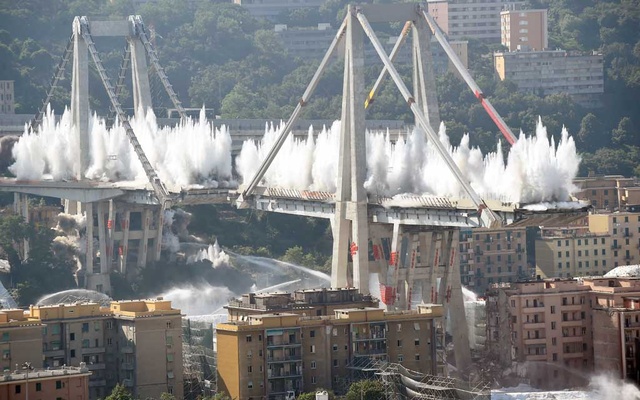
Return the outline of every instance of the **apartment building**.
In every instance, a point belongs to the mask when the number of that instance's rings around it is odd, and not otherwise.
[[[487,335],[487,343],[490,350],[504,363],[506,357],[511,356],[511,361],[532,362],[527,372],[534,387],[562,388],[584,383],[581,374],[572,371],[589,371],[593,369],[593,343],[591,334],[590,297],[591,287],[578,280],[558,280],[515,283],[493,288],[489,291],[487,301],[493,307],[487,307],[488,330]],[[508,328],[507,333],[499,329]],[[558,367],[549,367],[555,363]]]
[[[302,27],[291,28],[283,24],[276,25],[274,29],[281,41],[284,48],[291,57],[296,57],[308,60],[319,60],[324,56],[337,32],[329,23],[320,23],[316,28]],[[441,46],[433,36],[430,44],[435,74],[444,74],[448,72],[457,72]],[[396,65],[412,63],[412,54],[411,37],[409,36],[404,44],[400,49],[394,61]],[[468,67],[468,41],[457,40],[448,42],[465,67]],[[380,63],[378,54],[369,42],[365,42],[365,55],[366,63]],[[397,40],[397,37],[388,37],[383,43],[389,55]]]
[[[565,233],[555,232],[548,234],[543,230],[535,242],[536,262],[536,275],[542,278],[593,276],[603,275],[615,267],[612,262],[611,235],[604,233],[596,233],[584,232],[583,228],[576,229],[565,229]]]
[[[571,96],[577,103],[590,108],[601,106],[601,97],[604,92],[604,77],[603,58],[602,54],[594,53],[589,54],[559,50],[545,50],[543,51],[528,51],[500,52],[494,53],[494,64],[496,72],[500,80],[508,80],[517,84],[520,91],[528,92],[541,95],[547,95],[559,93],[565,93]]]
[[[501,18],[500,14],[503,9],[514,9],[525,3],[505,0],[429,0],[427,5],[429,14],[432,15],[439,26],[448,36],[451,40],[457,40],[470,38],[484,40],[497,43],[501,40]]]
[[[482,293],[494,283],[509,282],[515,282],[521,279],[525,279],[531,276],[527,262],[527,237],[525,228],[506,229],[508,228],[490,230],[490,229],[479,228],[471,230],[461,230],[460,237],[460,263],[462,284],[467,286],[477,293]]]
[[[275,19],[281,14],[290,12],[297,9],[314,8],[318,9],[324,2],[324,0],[233,0],[233,3],[241,6],[247,9],[251,15],[258,18]]]
[[[626,178],[620,175],[606,175],[604,176],[596,176],[580,177],[575,179],[574,184],[580,189],[573,195],[580,200],[589,200],[594,208],[598,210],[606,210],[610,211],[621,210],[635,211],[629,208],[640,206],[640,186],[635,178]]]
[[[90,399],[104,398],[117,383],[123,383],[135,396],[157,398],[164,392],[172,393],[178,398],[182,398],[182,361],[181,316],[180,311],[172,308],[169,301],[156,299],[112,302],[110,308],[102,307],[96,303],[64,304],[52,306],[32,306],[27,315],[30,320],[38,323],[39,344],[36,348],[40,353],[39,358],[31,361],[35,367],[41,362],[45,368],[55,368],[63,366],[79,366],[82,362],[91,373],[88,386]],[[20,359],[27,359],[25,354]]]
[[[21,309],[5,309],[0,311],[0,370],[11,370],[17,365],[22,365],[25,363],[30,363],[35,366],[39,366],[43,357],[43,342],[42,333],[44,326],[40,320],[27,314]]]
[[[83,363],[80,367],[65,367],[58,369],[21,369],[13,371],[5,370],[4,374],[0,376],[0,398],[4,400],[45,400],[60,399],[89,400],[89,378],[91,373]]]
[[[14,84],[14,80],[0,80],[0,114],[14,114],[15,112]]]
[[[594,233],[599,234],[605,234],[610,236],[611,263],[616,267],[623,265],[629,265],[638,263],[640,258],[640,213],[624,212],[617,212],[606,214],[595,214],[589,215],[589,230]]]
[[[521,49],[527,49],[537,51],[546,49],[548,46],[548,24],[547,9],[540,10],[504,10],[500,14],[501,43],[508,48],[509,51],[515,51]]]
[[[410,369],[423,372],[437,373],[443,366],[438,361],[437,354],[443,350],[439,345],[437,326],[442,323],[443,307],[439,305],[419,305],[415,311],[388,312],[377,308],[365,307],[336,309],[329,315],[304,315],[287,312],[283,313],[255,314],[239,320],[218,324],[216,328],[218,363],[218,389],[233,398],[252,399],[283,399],[292,394],[314,391],[319,388],[330,388],[339,393],[346,391],[351,378],[364,377],[371,373],[371,365],[377,360],[387,360],[399,363]]]
[[[593,322],[594,369],[598,371],[607,371],[613,373],[622,379],[627,379],[640,384],[640,360],[639,356],[640,346],[640,286],[640,279],[634,278],[602,278],[590,280],[589,283],[592,287],[593,308],[592,312]]]

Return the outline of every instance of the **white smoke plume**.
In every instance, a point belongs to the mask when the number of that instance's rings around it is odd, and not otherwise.
[[[194,255],[190,256],[187,260],[187,264],[207,260],[212,263],[214,268],[218,268],[219,266],[230,265],[230,260],[229,256],[222,250],[221,250],[217,240],[216,240],[214,244],[208,246],[206,249],[202,249]]]
[[[171,187],[225,187],[232,185],[231,138],[226,127],[216,128],[206,120],[202,111],[198,120],[190,119],[175,127],[158,127],[155,116],[150,109],[144,118],[131,118],[130,123],[147,157],[165,183]],[[78,139],[72,134],[70,110],[65,109],[59,122],[55,122],[55,115],[49,106],[39,129],[35,133],[27,129],[13,148],[14,163],[9,169],[19,180],[39,180],[47,178],[58,181],[75,178],[74,171],[79,169],[79,154]],[[122,125],[117,121],[112,128],[107,128],[104,119],[94,114],[89,123],[90,163],[86,171],[82,171],[83,177],[106,181],[137,181],[146,182],[147,178]]]
[[[578,171],[580,158],[577,154],[573,138],[563,129],[560,142],[556,144],[549,135],[539,119],[535,135],[529,136],[522,134],[507,155],[506,162],[499,142],[496,151],[483,156],[479,149],[470,147],[468,135],[464,135],[457,147],[450,144],[444,125],[440,126],[439,139],[473,187],[482,197],[520,203],[536,203],[546,201],[567,201],[575,189],[572,182]],[[442,196],[465,197],[465,193],[438,153],[434,145],[425,139],[423,132],[416,129],[392,143],[388,133],[367,133],[367,177],[364,185],[368,192],[389,197],[399,194],[409,193]],[[264,178],[266,185],[282,188],[336,192],[340,123],[336,121],[329,130],[324,128],[315,140],[311,132],[305,140],[288,137]],[[273,145],[282,127],[268,126],[264,137],[258,142],[251,140],[245,142],[236,162],[237,170],[244,181],[251,179]]]

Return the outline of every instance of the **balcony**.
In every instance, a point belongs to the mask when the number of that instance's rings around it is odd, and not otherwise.
[[[528,339],[524,339],[524,344],[527,345],[535,345],[546,344],[547,339],[545,338],[532,338]]]
[[[89,380],[88,386],[91,387],[99,387],[106,386],[106,380],[104,379],[101,379],[97,380]]]
[[[576,326],[583,326],[586,322],[588,320],[584,319],[585,320],[580,319],[577,319],[573,320],[568,320],[564,321],[564,319],[561,323],[561,326],[565,327]]]
[[[302,375],[302,369],[300,366],[299,368],[292,370],[274,370],[268,369],[267,371],[267,375],[268,379],[281,379],[288,378],[301,377]]]
[[[51,350],[43,351],[44,358],[45,357],[49,357],[53,358],[62,357],[65,355],[65,350],[63,349],[58,349],[56,350]]]
[[[82,353],[85,354],[91,354],[104,353],[105,351],[105,347],[89,347],[85,348],[82,348]]]
[[[544,321],[532,322],[534,321],[530,322],[526,322],[523,324],[526,330],[527,329],[532,329],[545,328],[546,326],[545,322]]]
[[[584,353],[582,352],[572,352],[570,353],[563,353],[563,358],[566,359],[573,359],[582,358],[584,357]]]
[[[287,347],[290,347],[301,346],[301,343],[298,341],[294,341],[292,342],[284,342],[278,343],[268,342],[267,344],[267,348]]]
[[[547,356],[546,354],[543,354],[539,355],[526,355],[526,360],[529,361],[545,361],[547,360]]]
[[[292,361],[300,361],[302,358],[300,354],[290,355],[286,355],[272,356],[268,356],[267,358],[267,362],[270,363],[278,363]]]
[[[619,244],[612,244],[611,247],[612,250],[616,250],[621,249],[621,245]]]
[[[383,333],[374,334],[369,337],[364,335],[354,334],[353,336],[353,340],[357,342],[368,341],[373,341],[386,340],[386,336],[385,332],[381,332]]]
[[[105,364],[103,363],[91,363],[86,365],[87,369],[91,371],[98,370],[102,370],[106,368]]]
[[[544,304],[542,303],[543,304],[539,304],[536,306],[526,306],[522,308],[522,312],[530,314],[531,313],[544,313]]]
[[[623,237],[628,238],[629,238],[633,237],[633,233],[631,232],[624,232],[623,235]]]
[[[583,311],[584,304],[567,304],[561,306],[561,311],[572,312],[579,311]]]
[[[563,343],[579,342],[583,342],[585,338],[583,338],[585,337],[580,335],[572,336],[568,336],[570,335],[565,336],[563,335],[562,339],[561,339]]]

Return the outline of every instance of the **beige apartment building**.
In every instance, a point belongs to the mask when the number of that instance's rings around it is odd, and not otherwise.
[[[79,367],[65,367],[57,369],[42,369],[7,371],[0,377],[0,399],[7,400],[49,400],[58,399],[81,400],[89,400],[89,378],[91,373],[83,364]]]
[[[15,112],[14,84],[14,80],[0,80],[0,114],[14,114]]]
[[[471,230],[461,230],[460,237],[460,263],[462,284],[467,286],[477,293],[482,293],[494,283],[513,282],[531,277],[527,262],[527,251],[526,230],[522,228],[507,229],[507,228],[490,230],[490,229],[479,228]]]
[[[614,267],[625,265],[638,264],[640,257],[640,213],[624,212],[616,212],[607,214],[593,214],[589,216],[589,230],[594,233],[599,234],[610,235],[611,261]]]
[[[488,347],[494,351],[494,356],[504,365],[509,365],[511,361],[524,362],[531,362],[527,372],[533,386],[541,388],[566,387],[584,383],[581,374],[576,374],[572,371],[589,371],[593,369],[593,349],[591,332],[590,295],[590,287],[577,280],[548,280],[542,281],[517,283],[490,289],[487,302],[493,306],[487,308],[488,329],[487,336]],[[510,348],[510,354],[503,349]],[[548,365],[557,364],[557,368]]]
[[[605,233],[591,233],[587,232],[579,233],[580,229],[573,230],[567,229],[565,235],[557,232],[547,235],[542,230],[542,235],[536,239],[535,245],[536,259],[536,275],[544,279],[557,277],[562,278],[603,275],[613,268],[611,243],[611,236]]]
[[[537,51],[546,49],[548,46],[548,26],[547,9],[541,10],[504,10],[500,14],[501,43],[508,48],[509,51],[515,51],[521,49],[525,49]]]
[[[640,209],[634,210],[629,208],[640,206],[640,184],[633,178],[626,178],[620,175],[609,175],[605,176],[598,176],[580,177],[575,179],[574,184],[580,189],[573,195],[580,200],[589,200],[595,209],[600,210],[616,211],[617,210],[640,211]]]
[[[27,314],[21,309],[6,309],[0,311],[0,369],[1,371],[14,369],[16,365],[22,366],[25,363],[30,363],[35,366],[41,366],[43,355],[43,341],[42,334],[44,326],[40,320]]]
[[[324,2],[324,0],[233,0],[233,3],[241,6],[247,9],[252,16],[260,18],[273,19],[277,18],[280,14],[289,12],[297,9],[312,8],[318,9]]]
[[[517,84],[520,91],[543,95],[562,93],[568,94],[578,103],[585,107],[599,107],[601,103],[601,97],[604,92],[604,78],[603,55],[595,53],[587,54],[562,50],[546,50],[542,51],[528,51],[500,52],[494,53],[494,64],[497,75],[500,80],[508,80]]]
[[[218,363],[218,389],[233,398],[250,399],[283,399],[290,395],[313,391],[319,388],[329,388],[341,394],[347,389],[351,378],[368,376],[368,367],[377,360],[386,360],[399,363],[410,369],[434,374],[443,368],[437,355],[442,349],[438,347],[438,326],[443,315],[443,307],[439,305],[420,305],[415,311],[387,312],[381,309],[368,307],[334,309],[330,315],[304,315],[288,312],[250,315],[241,319],[218,324],[216,328]]]
[[[104,398],[117,383],[122,383],[138,398],[158,398],[164,392],[172,393],[179,399],[183,393],[182,362],[181,317],[180,310],[171,308],[171,302],[160,299],[111,302],[110,309],[95,303],[63,304],[52,306],[33,306],[26,312],[19,310],[0,311],[0,332],[4,340],[0,344],[0,348],[6,351],[9,368],[29,360],[34,367],[57,368],[64,366],[82,366],[91,372],[88,383],[89,399]]]
[[[501,36],[501,19],[500,14],[502,10],[518,8],[523,2],[504,0],[427,0],[428,13],[433,16],[439,26],[448,36],[451,40],[458,40],[468,38],[479,39],[499,43]]]

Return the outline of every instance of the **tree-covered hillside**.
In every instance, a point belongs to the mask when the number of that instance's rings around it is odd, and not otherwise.
[[[33,113],[40,106],[54,68],[70,34],[73,16],[84,15],[98,19],[110,18],[117,19],[135,13],[143,16],[171,81],[186,106],[197,107],[204,105],[225,118],[288,118],[316,68],[317,61],[294,59],[286,53],[274,31],[274,22],[255,19],[242,7],[223,1],[184,1],[160,0],[147,3],[135,11],[130,0],[0,0],[0,79],[15,79],[17,113]],[[565,95],[539,96],[518,93],[513,83],[495,81],[491,53],[502,48],[499,44],[489,45],[471,39],[469,45],[469,61],[471,72],[509,125],[516,131],[532,133],[539,115],[554,137],[558,137],[564,124],[575,137],[583,154],[582,173],[615,173],[640,175],[640,28],[640,0],[529,0],[529,7],[549,9],[550,46],[564,49],[603,52],[605,59],[605,107],[597,110],[584,110]],[[437,77],[441,114],[455,143],[463,133],[471,132],[471,142],[486,151],[495,148],[499,132],[463,83],[452,74]],[[342,65],[336,61],[326,73],[303,116],[307,118],[340,118]],[[314,26],[319,22],[331,22],[335,28],[342,18],[347,2],[343,0],[329,0],[317,10],[300,10],[282,14],[276,22],[297,26]],[[409,110],[388,81],[366,116],[372,119],[412,119]],[[116,76],[125,40],[98,38],[96,42],[111,76]],[[104,116],[109,105],[94,72],[91,81],[92,107]],[[160,108],[171,106],[156,77],[151,80],[155,104]],[[69,103],[69,75],[52,103],[59,110]],[[365,79],[371,85],[381,69],[381,64],[368,67]],[[400,26],[392,25],[383,29],[388,33],[399,32]],[[400,72],[409,80],[411,74],[405,67]],[[130,93],[123,104],[132,107]]]

